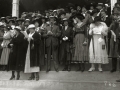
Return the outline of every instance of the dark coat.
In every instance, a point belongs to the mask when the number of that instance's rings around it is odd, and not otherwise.
[[[67,30],[66,31],[64,26],[63,29],[61,31],[61,36],[60,40],[61,38],[60,51],[60,55],[59,58],[60,56],[60,61],[69,60],[73,59],[72,58],[71,51],[71,47],[73,43],[73,29],[72,28],[68,26]],[[68,36],[68,40],[66,41],[61,40],[66,36],[67,38]]]
[[[54,46],[58,46],[59,44],[59,39],[58,39],[61,33],[58,26],[57,25],[53,25],[52,29],[50,26],[47,26],[46,29],[46,33],[44,35],[46,38],[46,47],[48,47],[52,44]],[[50,36],[51,35],[47,35],[48,31],[50,31],[54,34]]]
[[[115,43],[114,38],[115,37],[111,36],[110,41],[110,48],[109,57],[116,58],[118,57],[118,47],[119,41],[118,43],[119,34],[118,36],[119,32],[119,27],[118,23],[114,22],[110,25],[110,30],[111,30],[115,33],[116,37],[116,41]]]
[[[25,56],[26,53],[24,53],[24,48],[25,50],[24,45],[24,36],[21,32],[17,37],[12,38],[11,42],[10,43],[8,46],[10,49],[11,47],[11,54],[10,52],[9,62],[8,66],[10,66],[8,68],[9,70],[22,71],[24,70],[25,62],[25,58],[26,54]],[[10,44],[13,44],[13,47],[10,46]]]
[[[39,54],[40,56],[39,51],[40,37],[39,33],[35,32],[32,37],[33,37],[33,40],[30,41],[30,65],[31,67],[38,66],[39,66],[39,60],[40,62],[39,58]],[[33,45],[33,49],[32,47]]]
[[[0,27],[0,56],[1,58],[2,50],[2,46],[1,46],[3,39],[4,32]]]

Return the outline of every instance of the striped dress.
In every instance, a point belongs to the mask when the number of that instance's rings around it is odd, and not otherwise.
[[[82,28],[80,29],[81,28],[76,28],[77,32],[78,31],[75,36],[74,45],[75,43],[75,49],[73,62],[84,63],[84,62],[88,62],[89,61],[88,58],[88,45],[84,46],[83,44],[87,36],[86,37],[87,33],[86,30],[87,32],[87,28],[85,27]],[[80,23],[79,27],[81,25]]]
[[[1,45],[3,48],[2,55],[1,53],[0,65],[7,65],[8,63],[9,56],[10,52],[10,48],[9,50],[8,45],[10,43],[11,39],[11,31],[7,31],[9,32],[5,32],[3,38],[4,38],[2,44]]]

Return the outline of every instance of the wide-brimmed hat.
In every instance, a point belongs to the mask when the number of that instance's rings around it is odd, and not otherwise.
[[[96,16],[94,19],[93,23],[98,22],[100,22],[101,21],[101,17],[100,16]]]
[[[1,17],[1,20],[6,20],[6,18],[5,17]]]
[[[9,30],[13,29],[12,28],[10,25],[7,25],[3,27],[6,28]]]
[[[11,23],[15,23],[16,22],[12,19],[9,19],[8,23],[13,22]]]
[[[100,6],[102,6],[103,8],[104,4],[103,3],[99,3],[98,2],[97,7]]]
[[[76,17],[81,20],[85,19],[85,17],[80,13],[78,13],[74,15],[73,18],[77,18]]]
[[[16,26],[14,29],[18,31],[21,31],[22,30],[20,26]]]
[[[1,22],[0,23],[0,27],[4,28],[2,27],[6,26]]]
[[[24,22],[24,20],[20,18],[16,20],[17,22],[22,21],[20,22]]]
[[[25,23],[26,21],[30,22],[30,19],[25,19]]]
[[[34,24],[30,24],[28,27],[28,29],[34,29],[35,27],[35,25]]]
[[[54,19],[56,21],[58,19],[54,16],[49,16],[49,20],[52,19]]]
[[[11,17],[14,19],[14,18],[17,19],[17,17],[15,16]]]
[[[36,19],[32,21],[32,24],[36,24],[34,23],[36,22],[40,24],[41,20],[37,18],[34,18]]]
[[[98,9],[94,9],[91,13],[91,17],[92,16],[96,13],[99,13],[99,10]]]

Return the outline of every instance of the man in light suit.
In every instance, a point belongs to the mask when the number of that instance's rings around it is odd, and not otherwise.
[[[55,17],[54,16],[50,16],[50,23],[46,28],[46,33],[44,35],[46,38],[46,42],[47,56],[47,70],[45,71],[49,72],[51,69],[51,54],[53,57],[54,67],[57,73],[58,71],[58,53],[59,39],[57,38],[59,38],[61,33],[58,26],[56,25],[55,24]]]

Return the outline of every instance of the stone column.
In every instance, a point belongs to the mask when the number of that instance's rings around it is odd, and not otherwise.
[[[113,9],[116,2],[117,4],[117,0],[111,0],[111,12]]]
[[[13,3],[12,8],[12,16],[15,17],[13,16],[19,17],[19,0],[13,0],[13,1],[12,5]]]

